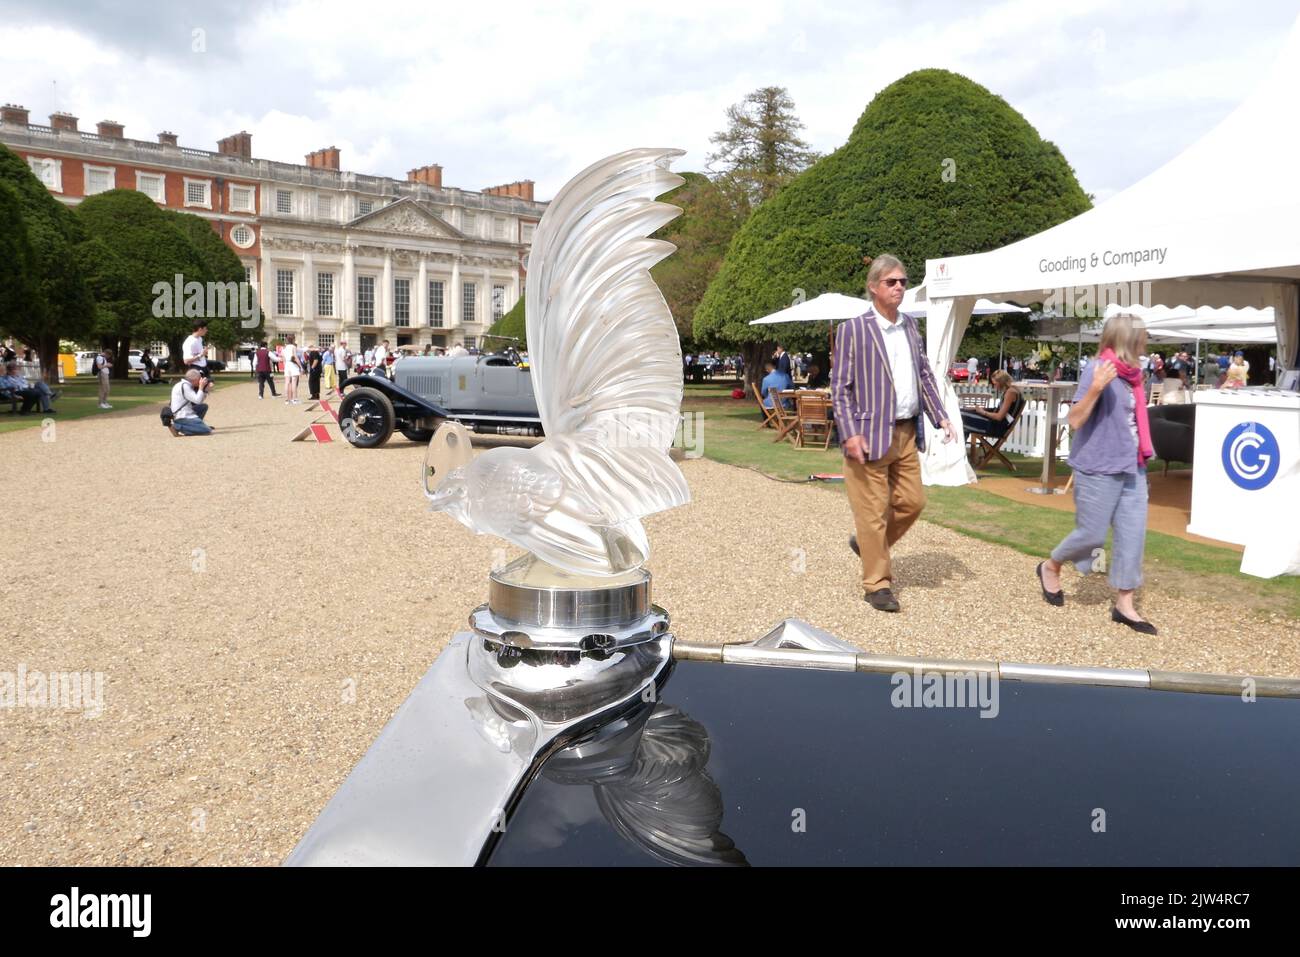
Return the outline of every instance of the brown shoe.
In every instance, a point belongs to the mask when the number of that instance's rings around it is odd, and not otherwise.
[[[901,606],[890,588],[884,588],[864,594],[864,600],[877,610],[887,612],[899,612]]]

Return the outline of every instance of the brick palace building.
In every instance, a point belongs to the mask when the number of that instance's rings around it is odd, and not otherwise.
[[[442,167],[430,164],[408,172],[406,181],[341,170],[339,149],[330,146],[307,155],[303,165],[253,158],[251,134],[242,131],[219,141],[216,152],[180,146],[175,133],[159,133],[155,142],[125,138],[122,124],[103,120],[94,133],[78,130],[78,117],[54,112],[48,126],[30,123],[27,109],[8,104],[0,108],[0,142],[21,156],[56,197],[72,206],[88,195],[116,188],[139,190],[162,206],[207,218],[244,265],[246,278],[257,288],[268,338],[294,332],[299,343],[332,345],[341,334],[355,350],[387,338],[393,345],[478,345],[491,324],[515,304],[523,288],[523,259],[546,204],[534,200],[531,179],[475,191],[442,186]]]

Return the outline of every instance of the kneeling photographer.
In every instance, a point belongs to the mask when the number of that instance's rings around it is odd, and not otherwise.
[[[191,368],[173,388],[169,407],[163,410],[163,419],[173,436],[188,435],[209,435],[214,429],[203,420],[208,408],[206,398],[213,386],[212,381],[195,368]]]

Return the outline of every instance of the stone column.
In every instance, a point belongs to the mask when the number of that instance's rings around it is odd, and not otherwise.
[[[276,309],[275,284],[275,275],[270,252],[264,234],[260,246],[261,254],[259,294],[263,318],[263,331],[268,341],[274,336],[278,328],[278,319]]]
[[[385,248],[382,278],[382,297],[380,301],[382,308],[380,314],[380,324],[383,328],[383,332],[380,336],[381,340],[389,335],[394,323],[392,285],[393,281],[392,260],[392,249]]]
[[[450,288],[445,296],[445,317],[444,324],[450,330],[457,330],[462,324],[461,310],[462,306],[460,262],[458,252],[452,266]]]
[[[482,332],[487,332],[493,322],[491,296],[492,298],[492,280],[490,267],[485,267],[482,273],[483,288],[480,297],[476,297],[476,307],[482,323]],[[482,302],[480,307],[477,301],[481,298]]]
[[[339,298],[342,326],[342,331],[345,335],[356,321],[356,289],[354,251],[352,244],[345,242],[344,249],[342,288]]]
[[[413,300],[412,329],[421,328],[425,330],[429,329],[429,309],[427,253],[419,252],[417,286]],[[421,339],[428,334],[427,332],[420,334]]]
[[[316,314],[314,266],[312,252],[308,250],[303,252],[302,285],[302,298],[299,303],[299,311],[302,318],[302,325],[300,329],[299,341],[305,343],[304,334],[309,327],[313,327]]]

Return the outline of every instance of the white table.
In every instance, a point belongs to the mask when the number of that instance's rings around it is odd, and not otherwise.
[[[1055,468],[1057,457],[1057,432],[1059,421],[1059,406],[1063,400],[1062,396],[1072,396],[1077,388],[1077,382],[1027,383],[1022,382],[1012,384],[1029,397],[1042,398],[1046,405],[1046,414],[1043,468],[1039,485],[1029,487],[1028,491],[1037,494],[1064,494],[1064,489],[1055,489]]]

